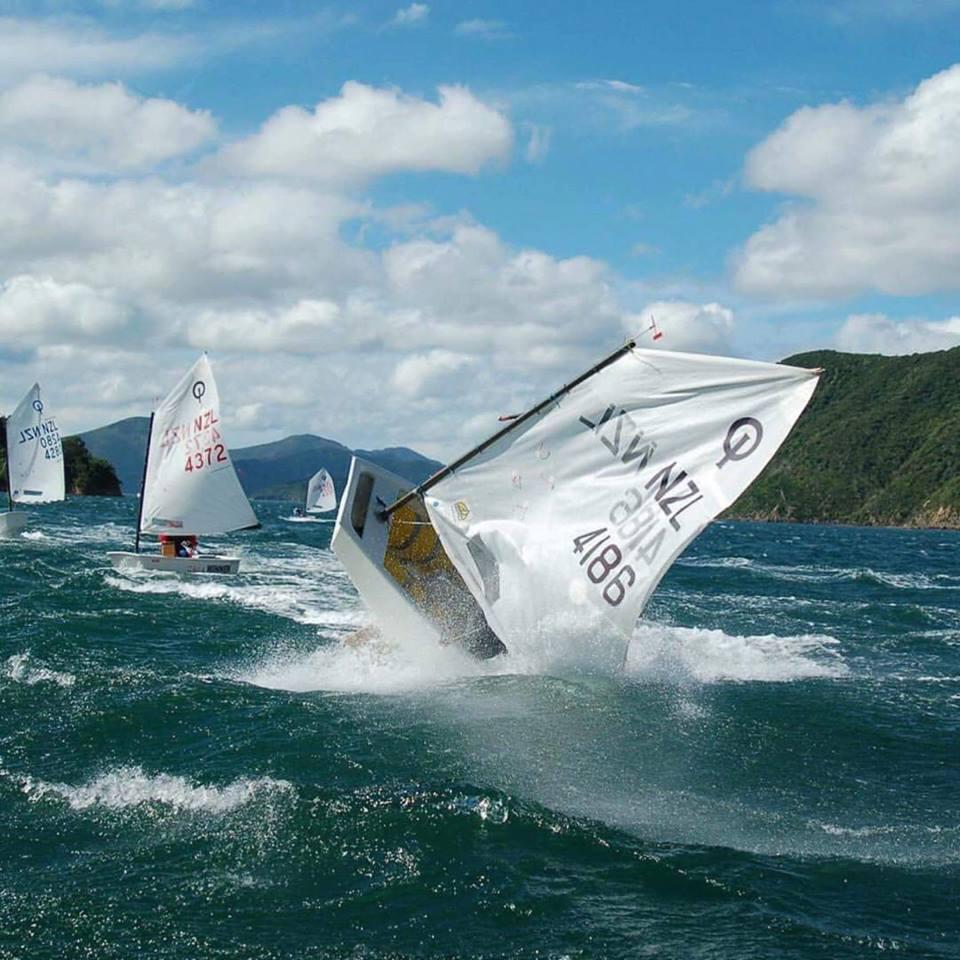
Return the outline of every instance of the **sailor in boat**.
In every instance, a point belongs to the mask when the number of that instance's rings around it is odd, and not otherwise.
[[[175,542],[175,552],[177,557],[184,558],[191,558],[197,555],[197,537],[192,535],[187,537],[180,537],[174,538]]]
[[[162,556],[187,559],[197,556],[197,537],[193,535],[180,535],[172,536],[161,533],[159,540]]]
[[[294,507],[292,516],[300,518],[304,516],[303,510],[299,507]]]

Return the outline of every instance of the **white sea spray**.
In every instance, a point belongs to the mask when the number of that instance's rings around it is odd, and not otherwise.
[[[214,814],[227,813],[265,794],[293,791],[293,784],[268,777],[242,778],[222,786],[199,784],[182,776],[163,773],[148,774],[140,766],[120,766],[102,773],[79,785],[49,782],[24,776],[21,789],[28,799],[35,802],[52,799],[64,800],[73,810],[85,810],[95,806],[118,810],[152,804],[160,804],[178,811],[196,811]]]

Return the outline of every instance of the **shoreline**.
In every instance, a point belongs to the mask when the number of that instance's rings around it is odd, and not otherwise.
[[[721,514],[715,522],[748,522],[778,524],[790,524],[808,526],[826,526],[849,527],[868,529],[917,530],[948,532],[960,532],[960,518],[949,524],[938,525],[932,524],[906,523],[898,523],[890,521],[865,522],[834,520],[787,518],[766,516],[736,515]]]

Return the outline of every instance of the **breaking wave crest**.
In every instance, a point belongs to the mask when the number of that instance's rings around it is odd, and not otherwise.
[[[323,691],[341,693],[394,694],[451,683],[464,678],[514,671],[505,657],[494,661],[478,662],[457,648],[394,642],[377,638],[361,643],[343,642],[330,644],[306,654],[274,655],[233,673],[231,679],[265,688],[295,692]]]
[[[215,577],[166,575],[141,571],[105,574],[105,584],[129,593],[148,595],[176,595],[199,601],[223,601],[284,618],[304,625],[321,626],[335,631],[357,628],[363,619],[359,604],[349,587],[346,575],[327,551],[292,549],[293,556],[284,559],[244,558],[241,574],[225,581]]]
[[[124,766],[111,770],[79,786],[47,782],[24,777],[21,790],[33,802],[54,798],[64,801],[74,810],[84,810],[97,806],[118,810],[154,804],[162,805],[177,811],[192,811],[223,815],[264,794],[293,791],[293,786],[287,781],[269,778],[241,779],[223,786],[198,785],[183,777],[166,774],[147,774],[139,766]]]
[[[694,568],[717,569],[739,569],[780,581],[817,584],[824,583],[851,582],[873,584],[899,590],[950,590],[960,588],[960,577],[943,574],[929,574],[920,572],[900,573],[878,570],[868,567],[835,567],[831,566],[776,564],[738,556],[723,557],[683,557],[678,562],[678,566]]]
[[[622,639],[608,636],[596,639],[598,647],[610,644],[605,656],[567,656],[555,641],[549,649],[529,650],[479,662],[456,647],[438,647],[432,642],[422,645],[378,638],[359,643],[347,641],[331,643],[308,653],[274,654],[230,673],[229,679],[265,688],[295,692],[371,693],[389,695],[490,676],[612,674],[622,672],[631,680],[675,683],[766,682],[782,683],[810,679],[834,679],[849,676],[849,669],[838,649],[838,641],[827,635],[773,636],[736,636],[717,630],[677,627],[648,623],[637,626],[625,664],[622,660]]]
[[[30,661],[30,652],[25,652],[8,657],[6,664],[6,673],[11,681],[32,686],[39,683],[46,682],[53,683],[63,688],[70,688],[76,681],[74,674],[52,670],[42,666],[31,666]]]
[[[840,678],[849,675],[849,670],[838,649],[838,641],[829,636],[813,634],[781,637],[772,635],[750,636],[731,635],[719,630],[667,626],[643,622],[635,630],[625,668],[630,678],[709,683],[727,681],[787,682],[815,678]]]

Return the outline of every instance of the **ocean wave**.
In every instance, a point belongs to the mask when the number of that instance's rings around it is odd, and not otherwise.
[[[30,652],[25,652],[8,657],[6,664],[6,674],[13,682],[26,684],[31,686],[43,682],[53,683],[63,688],[70,688],[77,680],[74,674],[53,670],[42,666],[35,667],[30,665]]]
[[[882,836],[887,836],[898,832],[899,828],[892,825],[863,826],[859,827],[846,827],[826,822],[812,820],[807,823],[811,828],[820,830],[830,836],[860,838]],[[940,832],[940,828],[922,828],[927,832]]]
[[[109,521],[104,523],[78,523],[67,526],[61,524],[55,527],[47,526],[55,535],[47,538],[56,540],[59,544],[76,546],[94,544],[106,544],[111,549],[128,549],[132,535],[132,520],[130,526],[116,522]]]
[[[52,798],[64,801],[74,810],[84,810],[97,806],[118,810],[154,804],[159,804],[177,811],[196,811],[214,814],[227,813],[265,794],[293,792],[293,785],[287,781],[267,777],[237,780],[224,786],[198,785],[183,777],[166,774],[147,774],[139,766],[124,766],[111,770],[79,786],[47,782],[29,777],[23,777],[21,789],[30,801],[37,802]]]
[[[900,844],[894,848],[902,858],[913,857],[947,863],[957,863],[956,839],[960,836],[960,827],[952,825],[906,823],[872,824],[849,826],[813,819],[806,822],[809,828],[823,833],[842,842],[869,841],[874,840]],[[883,847],[872,851],[868,848],[858,850],[858,854],[867,860],[885,853],[896,858]]]
[[[273,654],[250,666],[240,668],[229,674],[226,678],[270,689],[297,692],[313,692],[393,694],[434,687],[470,677],[483,676],[512,669],[506,657],[480,663],[456,647],[442,647],[430,640],[401,642],[375,635],[363,642],[335,642],[305,654]]]
[[[497,826],[506,824],[515,811],[522,819],[530,819],[531,805],[511,798],[495,790],[461,790],[454,788],[402,788],[397,790],[376,786],[361,788],[350,793],[316,800],[316,805],[331,816],[357,818],[378,810],[391,809],[399,810],[408,815],[427,815],[475,817],[482,822]]]
[[[935,684],[943,684],[960,683],[960,676],[954,675],[919,675],[897,674],[890,674],[889,680],[918,683]]]
[[[849,676],[849,669],[838,649],[838,641],[827,635],[773,636],[736,636],[717,630],[675,627],[646,623],[636,628],[626,662],[622,663],[622,639],[592,637],[590,646],[605,648],[594,656],[583,655],[583,643],[578,644],[575,653],[565,653],[565,644],[552,642],[539,649],[533,648],[480,662],[456,647],[440,647],[433,640],[399,642],[379,636],[357,643],[342,640],[307,653],[275,654],[224,675],[228,679],[270,689],[303,692],[369,693],[389,695],[495,676],[587,675],[614,675],[623,672],[629,679],[676,683],[761,682],[788,682],[811,679],[834,679]]]
[[[840,678],[849,675],[849,669],[837,649],[838,641],[828,635],[808,634],[781,637],[772,635],[744,636],[727,634],[723,630],[677,627],[642,622],[634,632],[625,668],[627,676],[643,679],[692,680],[703,683],[730,681],[786,682],[818,678]]]
[[[111,571],[103,577],[107,585],[125,592],[148,595],[177,595],[195,600],[227,602],[287,619],[300,624],[327,628],[335,632],[356,629],[363,621],[362,610],[345,574],[327,551],[299,548],[283,559],[246,558],[240,574],[226,580],[212,577],[167,575],[144,571],[131,571],[120,574]]]
[[[686,567],[716,569],[743,568],[752,566],[755,562],[750,558],[735,556],[728,557],[681,557],[677,562],[678,566]]]
[[[870,568],[859,568],[853,572],[852,578],[866,582],[873,582],[898,589],[933,590],[955,590],[960,588],[960,578],[944,574],[931,575],[920,573],[905,573],[897,574],[886,571],[877,571]]]
[[[681,558],[677,565],[683,567],[714,569],[741,569],[782,581],[808,583],[862,582],[903,590],[960,590],[960,578],[946,574],[898,573],[876,570],[870,567],[838,567],[803,564],[795,565],[767,563],[757,559],[735,556],[725,557],[699,557]]]

